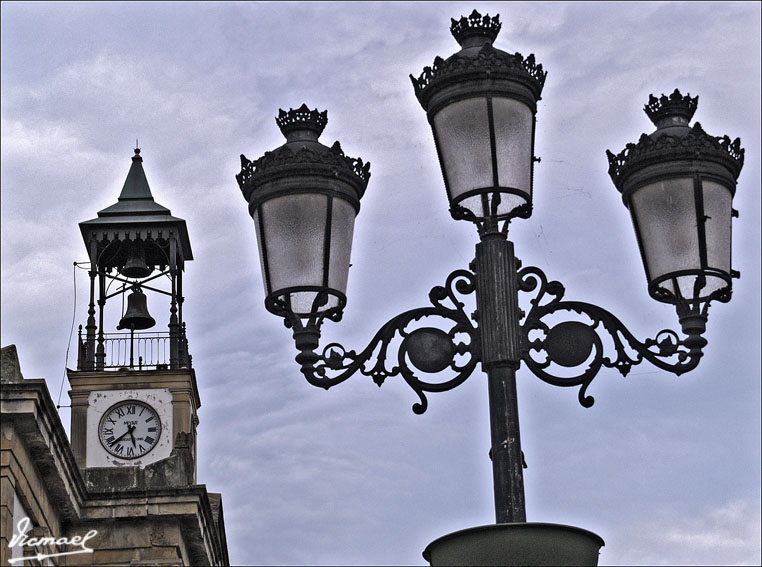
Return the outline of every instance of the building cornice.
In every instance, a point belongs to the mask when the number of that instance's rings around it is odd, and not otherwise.
[[[40,473],[46,485],[52,489],[51,494],[57,499],[56,504],[65,520],[75,520],[79,515],[82,504],[87,499],[87,492],[81,472],[77,465],[67,436],[51,398],[44,379],[26,379],[21,382],[8,383],[4,382],[0,391],[0,412],[5,420],[11,422],[25,446],[31,450]]]
[[[88,492],[89,497],[82,509],[81,522],[98,522],[106,519],[123,520],[149,517],[153,520],[176,520],[181,522],[188,537],[187,542],[192,554],[192,564],[197,565],[205,564],[211,557],[213,565],[229,565],[227,547],[221,540],[214,517],[206,486],[201,484],[192,486],[143,489],[113,489]]]
[[[154,369],[148,370],[132,370],[80,371],[67,369],[67,376],[72,387],[72,392],[83,390],[89,391],[115,389],[115,385],[119,385],[119,389],[125,389],[132,388],[139,389],[183,387],[185,383],[189,382],[191,386],[193,402],[197,410],[201,406],[201,402],[194,368],[187,368],[158,370]]]

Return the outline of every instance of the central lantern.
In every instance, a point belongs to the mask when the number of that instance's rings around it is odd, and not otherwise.
[[[346,303],[346,290],[354,223],[370,174],[370,164],[345,155],[338,141],[330,148],[317,141],[327,123],[327,111],[310,110],[304,103],[300,108],[280,112],[276,121],[286,139],[286,144],[251,162],[241,155],[242,170],[236,177],[255,223],[266,295],[265,304],[268,310],[280,316],[290,315],[309,320],[326,317],[338,320]]]
[[[470,16],[452,21],[450,31],[463,49],[446,59],[436,58],[432,67],[426,67],[418,79],[410,76],[418,99],[425,111],[432,129],[453,218],[479,222],[489,219],[496,221],[518,217],[527,218],[531,215],[532,203],[535,119],[536,108],[547,73],[535,61],[534,55],[509,54],[491,46],[502,27],[498,16],[483,16],[474,10]]]

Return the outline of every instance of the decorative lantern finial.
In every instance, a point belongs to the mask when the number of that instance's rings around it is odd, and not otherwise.
[[[314,133],[318,138],[323,131],[327,123],[327,109],[321,112],[316,109],[310,110],[306,104],[302,104],[298,109],[291,109],[287,112],[279,108],[279,115],[275,120],[284,136],[289,140],[289,134],[296,131],[309,131]]]
[[[501,24],[498,13],[493,18],[488,15],[482,16],[477,10],[473,10],[469,17],[461,16],[460,20],[451,19],[451,25],[450,30],[453,36],[463,48],[468,46],[463,44],[466,40],[473,37],[486,38],[489,43],[493,43],[497,36],[501,28]]]
[[[667,96],[663,94],[658,99],[651,93],[648,103],[644,106],[644,111],[657,128],[668,124],[671,122],[678,124],[688,124],[697,108],[698,100],[698,96],[691,98],[689,94],[683,96],[677,88],[671,95]]]

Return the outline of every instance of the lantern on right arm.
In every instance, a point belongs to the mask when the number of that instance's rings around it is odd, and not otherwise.
[[[698,97],[683,96],[677,89],[671,95],[651,96],[644,110],[658,129],[650,135],[643,134],[637,144],[629,144],[618,156],[607,151],[610,166],[609,173],[631,215],[648,282],[649,293],[655,300],[676,305],[683,330],[689,334],[700,334],[704,330],[708,305],[711,300],[727,302],[731,296],[732,278],[740,275],[731,268],[731,217],[738,213],[731,207],[737,179],[743,165],[744,152],[737,137],[732,143],[728,136],[716,137],[707,134],[697,121],[692,128],[689,123],[697,107]]]

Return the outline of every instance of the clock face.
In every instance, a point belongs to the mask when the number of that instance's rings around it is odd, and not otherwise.
[[[161,432],[161,422],[157,411],[147,404],[136,400],[124,400],[114,405],[106,411],[100,421],[98,433],[101,444],[108,452],[117,457],[125,459],[133,459],[144,456],[157,445]]]

